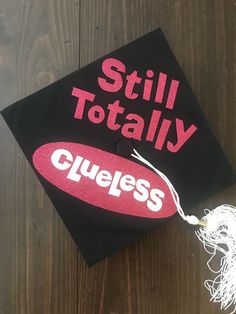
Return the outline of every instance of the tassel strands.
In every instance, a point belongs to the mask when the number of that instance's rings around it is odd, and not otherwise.
[[[206,288],[210,293],[212,302],[221,302],[221,309],[227,309],[232,306],[233,310],[230,314],[236,313],[236,208],[230,205],[224,204],[223,205],[216,207],[213,211],[205,210],[206,215],[202,219],[207,222],[207,226],[199,229],[195,232],[199,240],[202,242],[205,249],[211,256],[207,264],[209,268],[216,276],[213,280],[207,279],[204,284]],[[211,263],[218,252],[222,255],[220,262],[220,266],[218,270],[213,269]]]

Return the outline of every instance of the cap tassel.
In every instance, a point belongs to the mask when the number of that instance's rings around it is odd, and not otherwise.
[[[204,283],[205,286],[210,293],[212,302],[221,302],[221,309],[227,309],[231,306],[235,307],[231,314],[236,312],[236,208],[230,205],[224,204],[223,205],[216,207],[213,211],[205,210],[206,216],[203,217],[203,221],[207,221],[207,226],[199,229],[195,232],[198,238],[203,244],[205,249],[211,256],[207,264],[210,270],[217,275],[213,280],[208,279]],[[217,271],[211,267],[211,262],[217,253],[218,250],[222,255],[220,262],[220,267]]]
[[[207,209],[205,211],[205,215],[200,221],[195,215],[185,215],[185,214],[180,204],[179,196],[172,184],[166,176],[138,153],[136,149],[133,149],[131,156],[145,164],[155,171],[166,183],[169,188],[175,203],[178,213],[184,220],[190,224],[200,226],[199,230],[195,232],[198,238],[203,244],[205,249],[211,256],[207,263],[208,267],[213,273],[217,275],[215,279],[211,280],[209,279],[204,282],[205,287],[211,293],[211,301],[221,303],[221,309],[227,309],[232,306],[233,310],[231,314],[236,313],[236,208],[230,205],[224,204],[215,208],[215,209],[211,211]],[[220,267],[217,271],[210,266],[211,262],[217,253],[217,250],[222,255],[220,262]]]

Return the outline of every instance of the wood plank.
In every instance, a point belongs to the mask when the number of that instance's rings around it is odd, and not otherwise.
[[[75,245],[41,186],[32,171],[19,147],[5,124],[1,119],[1,190],[0,230],[1,234],[0,249],[1,249],[0,264],[1,281],[0,286],[0,312],[6,314],[19,313],[23,314],[40,313],[77,313],[77,249]],[[1,8],[0,23],[1,27],[0,62],[0,98],[1,108],[45,86],[75,69],[79,64],[79,2],[66,5],[64,1],[27,1],[1,1]]]

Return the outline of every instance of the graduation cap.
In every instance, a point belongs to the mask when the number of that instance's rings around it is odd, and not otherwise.
[[[33,94],[4,109],[1,113],[70,233],[77,244],[88,265],[92,265],[171,218],[178,213],[189,223],[203,226],[196,233],[206,246],[213,248],[213,254],[218,250],[225,251],[224,270],[229,266],[229,272],[235,271],[235,228],[228,224],[236,223],[235,208],[228,205],[223,205],[199,220],[196,216],[188,215],[189,210],[198,203],[236,181],[235,175],[218,142],[211,130],[188,83],[169,46],[161,30],[157,29],[109,54]],[[205,282],[216,301],[221,301],[224,307],[235,303],[236,283],[225,279],[223,289],[216,279],[213,283]],[[234,292],[223,298],[221,293],[225,286],[230,285]],[[226,248],[220,244],[229,244],[229,237],[234,246]]]

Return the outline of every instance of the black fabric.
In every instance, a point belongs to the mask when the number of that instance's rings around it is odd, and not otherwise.
[[[96,61],[6,108],[1,112],[4,118],[69,231],[79,247],[88,265],[91,265],[107,256],[156,227],[168,218],[141,216],[131,213],[134,208],[126,209],[130,214],[113,211],[94,205],[102,195],[96,192],[95,181],[91,181],[91,186],[86,186],[90,191],[93,204],[75,197],[50,182],[34,165],[32,157],[37,149],[48,143],[77,143],[102,150],[114,155],[104,155],[104,160],[98,154],[97,166],[101,162],[109,168],[116,160],[111,156],[122,155],[132,167],[134,162],[138,168],[137,178],[142,178],[142,167],[148,168],[130,156],[130,143],[148,160],[167,175],[179,194],[182,206],[186,212],[195,205],[235,181],[234,173],[202,113],[197,101],[176,60],[162,32],[158,29],[101,58]],[[94,101],[86,101],[83,118],[79,119],[79,111],[75,118],[78,98],[72,94],[73,88],[84,90],[95,95]],[[193,133],[177,151],[173,153],[173,147],[178,141],[175,123],[179,123],[180,132],[184,133],[190,126]],[[125,111],[116,115],[115,122],[110,115],[109,122],[113,129],[107,126],[109,114],[111,114],[108,105],[120,100],[119,104]],[[158,124],[152,141],[146,140],[148,131],[150,140],[152,132],[149,128],[153,110],[160,115]],[[126,89],[127,77],[136,70],[141,81]],[[174,103],[167,105],[171,83],[178,85]],[[148,99],[151,82],[144,80],[153,74],[150,101],[143,99],[144,84],[146,84],[146,99]],[[166,83],[162,101],[158,102],[161,98],[160,71],[164,82],[166,73]],[[97,113],[92,110],[90,114],[94,122],[89,121],[88,112],[94,105],[98,105],[104,109]],[[98,82],[98,78],[106,85],[119,91],[105,91]],[[104,73],[106,62],[110,58],[110,77]],[[132,192],[122,192],[122,206],[125,207],[125,197]],[[110,204],[110,196],[104,195],[104,204]],[[122,140],[128,141],[127,150],[122,146]],[[161,131],[163,135],[170,124],[166,137],[160,135]],[[93,123],[101,120],[104,113],[106,118],[100,123]],[[117,159],[117,169],[123,164]],[[122,128],[126,123],[131,123],[130,127]],[[127,118],[127,114],[136,114],[141,118],[131,115]],[[119,87],[121,77],[123,85]],[[155,95],[159,87],[159,96]],[[163,118],[166,124],[162,128]],[[103,188],[105,194],[109,188]],[[158,145],[155,141],[160,136]],[[125,65],[125,73],[121,65]],[[142,133],[142,117],[144,125]]]

